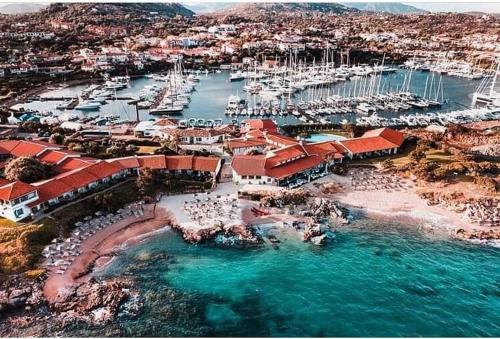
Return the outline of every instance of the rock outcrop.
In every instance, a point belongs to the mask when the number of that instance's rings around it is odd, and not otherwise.
[[[11,275],[8,280],[4,281],[0,286],[0,316],[6,312],[24,309],[28,310],[42,305],[46,302],[43,296],[43,282],[45,278],[45,274],[35,279],[29,279],[22,275]]]
[[[197,229],[198,230],[176,226],[172,227],[182,234],[184,240],[189,243],[201,243],[209,241],[215,241],[216,244],[226,246],[245,246],[258,244],[260,242],[260,238],[253,232],[251,228],[243,225],[231,225],[227,226],[220,224],[212,227]]]

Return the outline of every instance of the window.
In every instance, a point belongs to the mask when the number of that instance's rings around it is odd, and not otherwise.
[[[24,214],[23,208],[21,208],[14,211],[14,213],[15,217],[18,218]]]

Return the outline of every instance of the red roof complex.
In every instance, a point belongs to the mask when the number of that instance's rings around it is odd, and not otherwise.
[[[112,163],[119,164],[122,168],[126,169],[130,169],[139,168],[140,166],[140,164],[138,158],[134,157],[127,157],[123,158],[117,158],[109,160],[108,161]]]
[[[266,154],[243,155],[241,151],[233,157],[232,166],[234,171],[240,176],[265,176],[277,179],[285,178],[312,168],[318,167],[325,162],[330,162],[343,159],[345,153],[359,154],[385,150],[392,150],[401,146],[404,140],[404,134],[389,128],[383,128],[367,132],[360,138],[342,140],[341,142],[331,141],[312,143],[303,142],[282,135],[277,132],[276,125],[270,120],[251,119],[247,121],[248,130],[244,138],[226,140],[226,146],[232,150],[249,148],[249,150],[258,146],[266,146]]]
[[[7,154],[7,153],[16,157],[27,156],[34,156],[40,154],[44,151],[49,149],[56,150],[61,149],[61,146],[56,145],[40,141],[14,140],[0,140],[0,152]]]
[[[193,157],[194,156],[170,156],[166,157],[166,168],[169,170],[188,170],[192,169]]]
[[[215,175],[221,168],[221,159],[216,157],[182,156],[167,156],[163,155],[135,156],[105,160],[100,160],[88,157],[82,157],[79,153],[70,151],[54,145],[42,142],[18,140],[5,140],[0,142],[0,154],[17,157],[22,156],[32,156],[43,162],[54,164],[53,170],[58,173],[55,177],[30,185],[19,181],[11,182],[0,178],[0,200],[9,201],[25,196],[32,192],[37,194],[23,198],[21,202],[28,202],[24,206],[36,211],[46,202],[58,203],[63,196],[74,197],[73,192],[87,190],[91,184],[99,184],[110,179],[120,177],[143,168],[147,168],[163,170],[185,170],[211,173]],[[1,215],[16,221],[31,214],[30,213],[2,213]]]
[[[246,138],[240,138],[238,139],[232,139],[227,141],[226,144],[228,148],[232,150],[240,148],[249,148],[262,146],[266,146],[268,144],[267,143],[266,139],[262,138],[254,138],[250,139]]]
[[[316,154],[320,156],[325,159],[329,158],[340,159],[343,157],[343,153],[345,153],[345,149],[339,144],[329,141],[325,141],[327,142],[322,142],[307,144],[304,145],[304,149],[310,154]]]
[[[111,177],[111,176],[116,174],[123,170],[123,167],[118,163],[111,163],[104,161],[100,161],[98,162],[93,164],[89,166],[84,168],[84,170],[99,178],[107,177]]]

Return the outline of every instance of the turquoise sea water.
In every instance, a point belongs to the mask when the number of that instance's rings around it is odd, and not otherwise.
[[[277,249],[266,246],[254,249],[222,249],[207,245],[197,246],[185,244],[179,236],[173,233],[166,233],[130,249],[111,264],[103,274],[110,276],[127,274],[137,277],[145,303],[145,311],[136,319],[120,318],[120,325],[128,336],[500,336],[500,249],[440,239],[431,239],[400,225],[391,225],[365,220],[355,222],[352,227],[338,231],[335,239],[327,247],[319,248],[301,242],[293,236],[285,236]]]

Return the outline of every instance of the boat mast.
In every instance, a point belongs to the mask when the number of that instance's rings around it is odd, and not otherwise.
[[[491,99],[493,97],[494,89],[496,83],[496,79],[498,75],[498,73],[500,69],[500,61],[497,65],[495,72],[493,75],[493,78],[492,83],[490,88],[490,92],[489,95]]]

